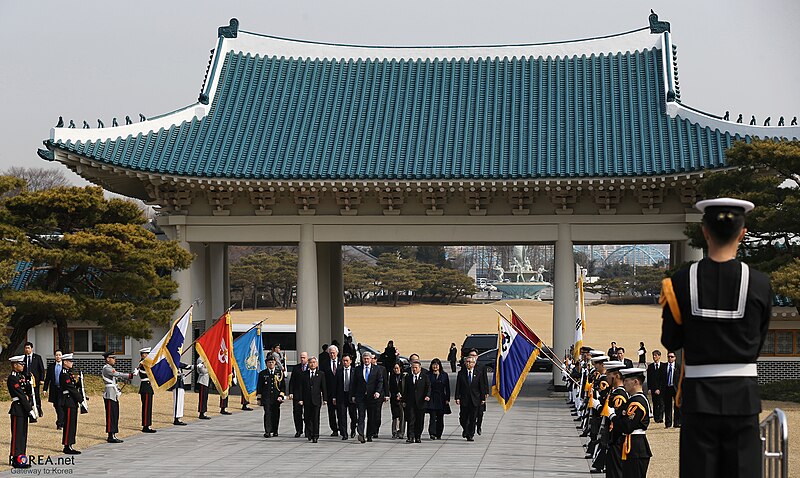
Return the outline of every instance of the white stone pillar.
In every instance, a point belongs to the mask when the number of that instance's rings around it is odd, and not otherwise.
[[[559,357],[573,344],[576,316],[576,307],[575,290],[576,272],[575,268],[570,224],[558,224],[558,238],[555,244],[554,284],[553,301],[553,340],[552,347]],[[552,371],[555,390],[565,390],[565,386],[561,379],[561,373],[555,366]]]
[[[687,241],[682,241],[680,246],[682,250],[683,260],[685,262],[698,262],[703,259],[704,255],[703,249],[694,248],[690,245],[690,241],[686,240]]]
[[[211,243],[208,247],[209,276],[210,294],[209,298],[211,303],[209,305],[210,317],[212,321],[221,316],[227,307],[225,301],[225,245],[220,243]]]
[[[317,274],[318,294],[319,340],[320,344],[330,344],[331,340],[331,280],[330,276],[331,258],[331,248],[328,243],[316,244],[317,256]],[[315,352],[319,353],[320,349]]]
[[[343,332],[344,326],[344,307],[343,284],[342,255],[342,248],[341,244],[330,244],[330,298],[331,332],[331,338],[338,340],[340,347],[344,342],[344,336]]]
[[[318,312],[317,250],[314,240],[313,225],[304,223],[301,227],[298,251],[298,274],[296,323],[297,327],[297,348],[298,354],[303,351],[316,356],[320,350]]]
[[[231,306],[230,289],[229,261],[229,249],[227,244],[223,244],[223,278],[222,276],[223,284],[223,298],[225,310],[226,309]]]

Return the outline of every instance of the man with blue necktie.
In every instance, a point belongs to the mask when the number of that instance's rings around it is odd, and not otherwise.
[[[62,360],[62,354],[61,350],[56,350],[54,354],[55,361],[48,365],[43,386],[43,390],[48,393],[48,401],[53,404],[56,414],[56,424],[57,430],[61,430],[64,424],[64,414],[62,409],[59,404],[59,398],[61,394],[60,381],[61,372],[63,367]]]
[[[366,434],[366,441],[372,442],[372,438],[375,433],[376,418],[375,413],[379,400],[383,400],[383,375],[374,371],[372,363],[372,354],[369,352],[363,352],[362,357],[362,365],[357,368],[355,373],[356,387],[355,398],[358,414],[358,420],[357,429],[359,442],[365,443],[365,421],[367,425]]]

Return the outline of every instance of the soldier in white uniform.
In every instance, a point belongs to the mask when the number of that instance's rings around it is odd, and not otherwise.
[[[130,373],[117,372],[114,367],[116,360],[116,356],[110,352],[102,354],[106,361],[101,373],[105,385],[103,397],[104,399],[106,420],[105,425],[106,432],[108,435],[107,442],[112,443],[121,443],[124,441],[117,438],[119,417],[119,407],[118,398],[121,392],[117,385],[117,379],[122,378],[130,380],[134,375]]]
[[[211,419],[206,414],[207,410],[210,379],[208,369],[203,360],[202,357],[198,357],[196,364],[198,375],[197,379],[199,387],[199,394],[198,405],[199,419]]]
[[[173,391],[174,401],[174,425],[179,425],[184,426],[188,425],[180,419],[184,416],[184,397],[185,393],[184,382],[184,370],[190,371],[194,369],[194,366],[180,362],[178,365],[178,371],[175,384],[167,390]]]

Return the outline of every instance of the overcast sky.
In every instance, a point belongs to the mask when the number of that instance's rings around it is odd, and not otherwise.
[[[94,128],[99,117],[110,127],[112,117],[137,119],[140,112],[149,118],[195,102],[203,80],[210,48],[215,48],[217,27],[237,16],[242,30],[300,39],[341,43],[380,45],[460,45],[526,43],[567,40],[619,33],[646,26],[650,7],[671,24],[673,42],[677,45],[682,103],[719,115],[730,109],[732,117],[756,115],[760,124],[767,115],[775,126],[779,116],[800,116],[800,54],[798,32],[800,4],[797,0],[661,1],[631,1],[437,0],[407,0],[392,2],[384,0],[292,0],[283,2],[230,0],[139,0],[128,2],[101,0],[0,0],[0,140],[0,172],[13,165],[62,168],[76,184],[86,184],[62,166],[41,161],[35,153],[60,115],[80,126],[85,118]]]

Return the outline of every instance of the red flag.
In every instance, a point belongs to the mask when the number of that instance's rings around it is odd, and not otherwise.
[[[232,380],[235,358],[233,354],[233,344],[230,314],[226,312],[221,318],[196,341],[196,349],[208,368],[210,377],[219,393],[221,398],[227,397]]]
[[[541,340],[527,325],[517,314],[512,308],[512,318],[511,322],[514,327],[533,344],[540,348],[541,345]]]

